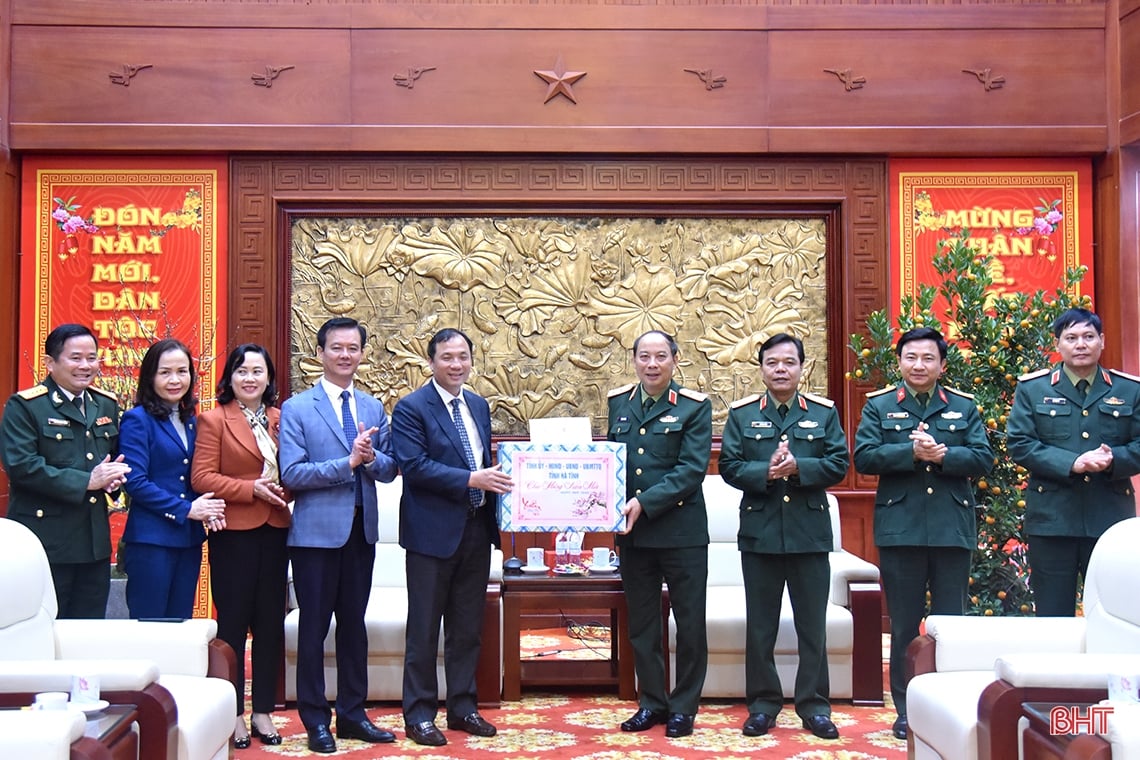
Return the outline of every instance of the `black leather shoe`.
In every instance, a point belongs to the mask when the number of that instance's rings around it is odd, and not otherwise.
[[[485,737],[490,737],[496,735],[497,729],[476,712],[473,712],[468,715],[461,718],[453,717],[448,716],[446,724],[449,730],[460,730],[476,736]]]
[[[406,724],[405,729],[407,736],[413,740],[417,744],[425,746],[443,746],[447,744],[447,739],[432,721],[425,721],[415,724]]]
[[[324,724],[317,724],[308,730],[308,740],[307,745],[309,750],[316,753],[329,754],[336,752],[337,747],[328,725]]]
[[[646,708],[640,708],[632,717],[621,724],[621,730],[628,732],[638,732],[648,730],[654,726],[666,723],[668,716],[664,711],[653,711]]]
[[[668,716],[665,735],[671,738],[678,738],[691,735],[693,731],[694,720],[695,716],[678,713],[673,713]]]
[[[233,737],[232,742],[233,749],[248,749],[251,745],[251,740],[249,735],[242,737]]]
[[[803,719],[803,727],[811,731],[816,737],[824,739],[836,739],[840,736],[837,728],[828,715],[818,714]]]
[[[752,713],[741,728],[744,736],[761,736],[767,734],[769,730],[775,726],[776,722],[775,717],[760,713]]]
[[[265,745],[276,746],[281,744],[282,740],[280,734],[276,731],[272,733],[262,733],[251,721],[250,731],[250,735],[259,739],[260,742]]]
[[[894,737],[903,740],[907,739],[908,726],[907,715],[899,715],[892,725],[892,733]]]
[[[355,739],[373,743],[389,743],[394,742],[396,738],[393,733],[379,728],[366,719],[358,721],[345,721],[338,719],[337,724],[337,737],[344,739]]]

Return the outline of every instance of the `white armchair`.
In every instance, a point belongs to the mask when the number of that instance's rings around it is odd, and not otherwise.
[[[838,501],[829,494],[834,546],[829,556],[832,582],[826,618],[827,648],[831,698],[852,700],[855,704],[880,706],[883,702],[881,618],[881,595],[878,567],[842,549]],[[740,491],[727,484],[719,475],[706,475],[703,485],[710,535],[706,625],[709,645],[708,669],[702,697],[744,697],[745,600],[741,562],[736,540],[739,527]],[[790,602],[785,589],[775,653],[776,665],[786,699],[792,697],[799,653]],[[675,672],[676,623],[670,615],[668,635],[670,673]]]
[[[913,641],[907,654],[915,674],[908,686],[908,713],[912,757],[999,760],[1018,757],[1018,723],[1023,701],[1095,702],[1107,696],[1107,674],[1122,668],[1140,672],[1140,605],[1135,604],[1134,582],[1140,575],[1140,517],[1116,523],[1101,536],[1093,552],[1084,587],[1083,618],[1039,618],[929,617],[924,635]]]
[[[91,760],[111,757],[108,749],[100,745],[98,741],[84,735],[86,724],[85,716],[80,711],[24,711],[9,710],[0,712],[0,749],[4,757],[25,760]]]
[[[233,687],[234,656],[231,648],[216,639],[216,621],[194,620],[170,623],[129,620],[56,620],[57,604],[47,557],[37,537],[22,524],[0,518],[0,611],[0,704],[27,704],[35,691],[69,691],[73,674],[84,672],[99,674],[104,699],[138,705],[141,757],[201,760],[228,757],[237,699]]]

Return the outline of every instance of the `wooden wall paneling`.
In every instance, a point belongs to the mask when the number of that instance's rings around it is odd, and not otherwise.
[[[20,27],[13,41],[11,86],[12,118],[17,123],[90,125],[163,124],[173,129],[171,149],[178,149],[178,135],[192,134],[200,125],[349,124],[353,119],[349,99],[349,34],[343,30],[154,29],[107,27]],[[124,67],[148,66],[129,77]],[[287,68],[274,76],[267,68]],[[111,73],[122,78],[123,84],[113,83]],[[264,87],[255,83],[254,74],[263,78]]]
[[[1112,81],[1118,81],[1120,89],[1120,145],[1140,144],[1140,77],[1136,76],[1136,72],[1140,71],[1140,0],[1122,0],[1119,28],[1119,38],[1120,54],[1119,66]]]
[[[742,7],[714,4],[600,6],[584,3],[530,5],[395,3],[353,5],[274,3],[181,2],[174,22],[163,2],[88,3],[82,9],[12,0],[17,3],[13,87],[13,148],[33,150],[273,150],[675,153],[922,153],[935,143],[943,154],[1005,155],[1096,154],[1105,150],[1103,87],[1103,57],[1087,54],[1103,37],[1104,17],[1093,3],[1058,6],[1046,14],[1018,3],[976,8],[853,6]],[[572,87],[577,104],[560,95],[545,103],[546,87],[533,71],[555,69],[560,54],[566,71],[586,72]],[[963,86],[961,67],[984,66],[1007,78],[1003,88],[981,96]],[[126,64],[154,66],[111,92],[103,75]],[[272,87],[250,94],[250,74],[289,65]],[[867,78],[864,88],[849,92],[825,67]],[[393,78],[433,66],[409,87],[400,87]],[[61,80],[84,98],[57,97]],[[709,89],[689,68],[724,86]]]
[[[661,129],[680,127],[754,126],[767,124],[765,34],[756,32],[623,30],[584,32],[577,30],[398,30],[354,30],[352,95],[354,122],[359,125],[497,125],[535,128],[537,135],[522,130],[517,138],[539,149],[556,136],[546,133],[549,128],[598,126]],[[415,80],[413,88],[397,86],[392,77],[420,67],[435,67]],[[535,71],[582,75],[561,88],[536,76]],[[704,71],[711,88],[700,77]]]

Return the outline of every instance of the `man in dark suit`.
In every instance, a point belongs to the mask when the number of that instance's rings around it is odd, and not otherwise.
[[[98,342],[89,328],[76,324],[63,324],[50,331],[43,350],[47,376],[39,385],[17,392],[7,401],[0,427],[0,455],[10,482],[8,517],[28,527],[43,543],[51,568],[60,618],[104,618],[110,587],[110,536],[106,495],[123,485],[130,470],[118,454],[119,410],[115,397],[91,384],[99,372]]]
[[[1059,316],[1052,327],[1062,362],[1057,366],[1020,377],[1007,427],[1009,456],[1029,471],[1024,524],[1031,570],[1030,581],[1038,616],[1074,616],[1079,577],[1085,574],[1092,551],[1100,535],[1112,524],[1137,514],[1131,478],[1140,472],[1140,379],[1099,365],[1104,343],[1101,319],[1086,309],[1070,309]]]
[[[938,331],[924,327],[909,330],[899,338],[896,348],[903,385],[871,392],[864,406],[855,441],[854,462],[857,472],[879,476],[874,512],[874,530],[891,629],[890,686],[898,716],[891,730],[896,738],[907,738],[905,653],[925,613],[929,589],[931,614],[964,615],[972,551],[977,543],[973,479],[988,473],[993,463],[992,451],[972,396],[938,384],[938,379],[945,370],[947,343]]]
[[[497,494],[510,491],[511,479],[491,463],[491,423],[488,402],[464,387],[472,369],[472,342],[464,332],[449,328],[437,332],[429,341],[427,352],[433,380],[397,403],[393,413],[393,446],[403,477],[400,518],[400,543],[406,550],[408,605],[403,683],[403,712],[408,736],[421,745],[442,746],[447,740],[434,723],[438,704],[437,657],[441,620],[446,628],[444,664],[447,689],[446,727],[479,736],[493,736],[497,730],[477,712],[476,676],[491,548],[500,544],[497,522]]]
[[[774,726],[784,698],[774,656],[784,586],[788,588],[798,640],[798,664],[794,692],[795,708],[805,727],[819,738],[836,739],[840,735],[830,716],[828,665],[826,655],[826,612],[831,583],[829,555],[834,543],[826,489],[842,480],[849,468],[847,442],[832,400],[798,391],[804,360],[803,341],[782,332],[766,340],[758,351],[765,391],[733,403],[723,434],[718,468],[725,481],[743,491],[738,539],[745,585],[747,626],[745,688],[749,716],[742,728],[746,736],[763,736]]]
[[[633,343],[633,360],[639,382],[611,390],[608,403],[608,440],[627,444],[626,525],[616,542],[620,550],[622,583],[628,607],[629,634],[635,657],[635,669],[639,685],[639,710],[620,726],[625,731],[643,731],[665,722],[668,737],[682,737],[691,734],[707,669],[706,596],[709,534],[702,488],[711,452],[711,404],[706,395],[683,388],[672,380],[679,351],[675,340],[660,331],[649,331]],[[667,584],[677,629],[676,683],[672,692],[667,691],[662,635],[661,582]]]
[[[355,373],[362,359],[367,334],[364,327],[351,318],[333,318],[324,323],[317,333],[317,356],[324,370],[318,385],[285,401],[281,412],[279,458],[282,483],[295,494],[294,514],[288,540],[299,612],[297,668],[297,701],[299,715],[308,733],[308,747],[313,752],[333,753],[337,746],[329,729],[331,714],[325,694],[323,643],[334,613],[336,617],[337,700],[337,736],[373,742],[392,742],[396,736],[371,724],[363,708],[367,693],[367,639],[364,616],[370,592],[378,529],[377,482],[391,482],[397,473],[386,414],[380,401],[352,386]]]

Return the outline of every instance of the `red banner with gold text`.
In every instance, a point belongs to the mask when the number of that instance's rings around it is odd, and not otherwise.
[[[939,250],[938,243],[965,227],[979,253],[991,255],[994,294],[1043,290],[1051,292],[1062,286],[1065,269],[1084,265],[1089,268],[1076,294],[1093,296],[1091,163],[1084,159],[1001,160],[920,160],[892,160],[890,167],[892,221],[891,314],[897,317],[902,296],[917,296],[921,284],[936,286],[942,280],[930,263]],[[932,310],[942,320],[946,307],[940,296]]]
[[[132,406],[138,367],[147,348],[157,339],[174,336],[188,345],[199,363],[199,398],[213,399],[219,352],[225,350],[225,279],[226,161],[217,157],[167,158],[69,156],[65,157],[30,157],[23,160],[22,201],[21,322],[19,328],[19,385],[26,388],[42,379],[44,343],[46,336],[58,323],[73,322],[89,325],[98,337],[102,375],[97,385],[118,395],[123,409]],[[203,572],[195,615],[209,615],[208,585]],[[112,546],[116,550],[125,516],[112,513]]]

